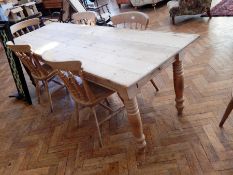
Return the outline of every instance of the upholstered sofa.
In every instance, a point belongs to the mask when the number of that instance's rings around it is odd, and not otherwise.
[[[205,12],[206,12],[209,17],[211,18],[210,8],[212,0],[171,0],[173,1],[169,1],[167,4],[169,10],[170,16],[172,19],[172,23],[175,24],[175,18],[176,16],[189,15],[194,15],[201,14]]]
[[[163,0],[116,0],[119,7],[120,9],[122,3],[123,4],[132,4],[132,6],[136,8],[144,5],[150,4],[154,5],[159,2]]]

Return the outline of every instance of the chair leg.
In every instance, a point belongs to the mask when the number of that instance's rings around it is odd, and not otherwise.
[[[38,104],[40,104],[40,88],[39,81],[35,80],[36,87],[36,91],[38,100]]]
[[[219,125],[219,127],[223,127],[223,125],[231,112],[233,108],[233,98],[232,98],[227,107],[221,121]]]
[[[210,9],[211,8],[207,7],[206,12],[208,17],[211,18],[212,18],[211,11],[210,13]]]
[[[120,98],[123,104],[124,104],[124,99],[120,96],[121,95],[117,92],[118,97]]]
[[[97,117],[96,112],[94,107],[91,108],[94,115],[95,120],[97,128],[99,138],[100,146],[102,147],[103,146],[102,139],[102,138],[99,125]]]
[[[79,106],[77,102],[75,102],[75,115],[77,118],[78,126],[80,126],[80,121],[79,110]]]
[[[109,106],[110,106],[109,100],[106,98],[104,100],[108,107]]]
[[[49,82],[45,81],[45,88],[47,92],[49,100],[50,105],[50,109],[52,113],[53,111],[53,107],[50,91],[49,93],[48,83]]]
[[[36,92],[38,103],[39,105],[40,103],[40,86],[39,81],[35,80],[36,88]]]
[[[153,79],[150,80],[152,84],[158,93],[159,90]]]
[[[170,17],[172,18],[172,24],[175,25],[175,16]]]

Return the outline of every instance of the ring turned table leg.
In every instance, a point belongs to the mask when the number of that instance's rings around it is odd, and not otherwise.
[[[125,107],[127,111],[128,119],[129,122],[131,126],[132,132],[135,138],[136,138],[137,146],[140,149],[144,148],[146,145],[145,137],[143,133],[143,131],[141,119],[140,113],[139,111],[136,97],[132,98],[134,99],[126,100],[124,100]]]
[[[183,69],[182,62],[179,58],[179,55],[176,55],[176,59],[174,63],[173,64],[173,71],[174,87],[176,96],[175,100],[176,102],[176,106],[178,113],[178,115],[182,115],[182,112],[184,107],[183,102],[184,102],[183,95],[184,88],[184,84]]]

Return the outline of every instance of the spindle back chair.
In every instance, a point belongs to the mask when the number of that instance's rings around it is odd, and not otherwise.
[[[138,29],[145,30],[147,29],[149,21],[149,16],[146,14],[141,12],[133,11],[131,12],[126,12],[118,14],[119,15],[112,16],[111,20],[112,20],[113,25],[116,26],[123,25],[124,28]]]
[[[100,129],[100,125],[115,115],[123,109],[123,107],[119,108],[118,110],[114,111],[109,107],[102,103],[104,101],[115,92],[113,91],[98,85],[90,82],[85,79],[84,71],[82,67],[82,63],[79,61],[69,61],[65,62],[48,62],[49,65],[55,69],[57,69],[59,77],[62,79],[65,85],[72,96],[76,104],[76,114],[78,118],[78,122],[80,120],[79,115],[79,106],[81,105],[85,107],[90,107],[92,110],[94,117],[98,133],[99,138],[100,146],[103,146],[102,138]],[[101,121],[98,121],[98,120],[95,108],[98,104],[110,111],[110,113],[106,118]]]

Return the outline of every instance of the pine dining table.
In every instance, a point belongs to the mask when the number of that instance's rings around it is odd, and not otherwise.
[[[184,107],[183,102],[184,80],[183,73],[182,60],[180,52],[200,36],[196,34],[191,34],[164,32],[147,30],[145,31],[139,31],[127,29],[120,29],[109,27],[91,26],[87,26],[65,23],[51,23],[41,28],[14,39],[15,44],[29,44],[34,52],[40,55],[46,63],[55,62],[77,60],[81,61],[83,66],[85,78],[90,81],[113,90],[117,92],[123,99],[132,133],[136,141],[138,148],[144,148],[146,145],[146,140],[143,131],[142,123],[136,96],[140,92],[141,88],[164,69],[172,65],[173,67],[173,73],[176,107],[179,115],[181,115]]]

